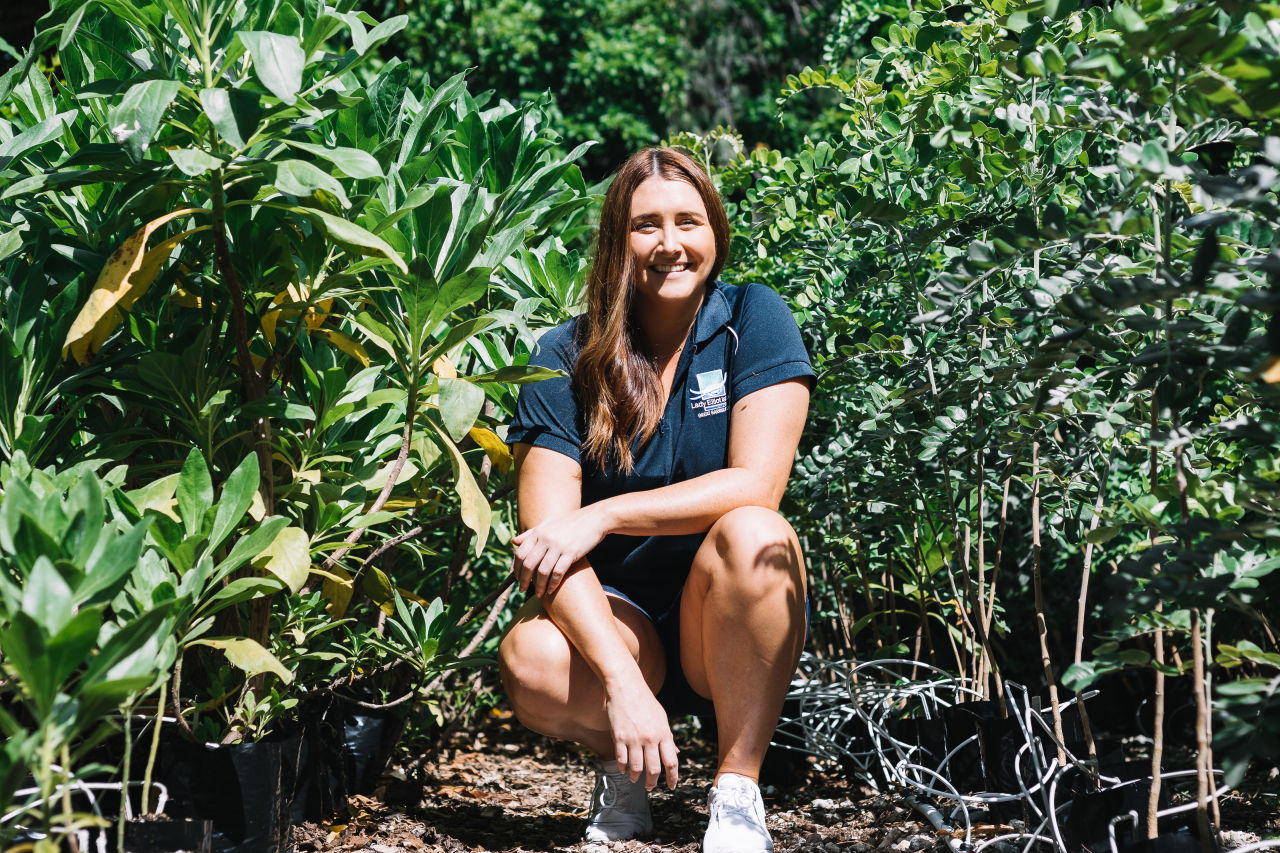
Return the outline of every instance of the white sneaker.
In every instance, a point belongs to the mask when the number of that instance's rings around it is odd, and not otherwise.
[[[765,810],[758,785],[748,778],[727,772],[720,777],[719,784],[711,788],[708,799],[709,823],[703,841],[702,853],[772,853],[773,844],[765,823]]]
[[[616,761],[596,761],[595,766],[596,782],[592,795],[587,826],[584,835],[585,840],[593,842],[604,842],[625,840],[652,833],[653,825],[643,778],[635,782],[631,781],[627,772],[619,769]]]

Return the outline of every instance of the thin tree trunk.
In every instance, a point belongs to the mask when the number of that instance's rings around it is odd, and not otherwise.
[[[1211,766],[1207,762],[1211,737],[1211,720],[1205,694],[1206,671],[1200,608],[1192,608],[1190,630],[1193,649],[1193,668],[1194,690],[1196,702],[1196,730],[1197,752],[1196,759],[1197,781],[1197,799],[1196,818],[1201,844],[1202,853],[1212,853],[1216,848],[1211,835],[1209,813],[1210,792],[1213,786]]]
[[[1056,681],[1048,646],[1048,636],[1043,594],[1041,563],[1040,508],[1039,448],[1039,437],[1032,442],[1032,488],[1033,580],[1036,618],[1042,665],[1047,683],[1057,747],[1057,757],[1060,765],[1066,765],[1066,755],[1063,745],[1064,739],[1061,712],[1058,698]]]
[[[1165,675],[1162,668],[1165,662],[1164,632],[1157,629],[1154,636],[1154,661],[1157,667],[1155,671],[1153,739],[1151,762],[1152,777],[1147,809],[1147,839],[1155,839],[1158,834],[1158,806],[1162,783],[1163,732],[1165,711]],[[1157,603],[1157,613],[1163,608]]]
[[[1095,544],[1086,537],[1081,582],[1078,600],[1074,661],[1077,665],[1083,662],[1084,635],[1088,595]],[[1093,735],[1089,718],[1082,695],[1078,690],[1075,694],[1090,763],[1096,774],[1098,757],[1096,743]],[[1105,493],[1106,482],[1110,469],[1109,463],[1098,486],[1098,494],[1094,507],[1094,514],[1088,526],[1091,535],[1099,526]]]
[[[1158,807],[1162,784],[1162,764],[1164,740],[1165,688],[1165,676],[1163,669],[1165,662],[1164,633],[1158,626],[1159,614],[1163,612],[1162,602],[1157,601],[1155,608],[1157,616],[1157,626],[1154,637],[1155,686],[1153,696],[1154,713],[1153,732],[1153,744],[1151,760],[1152,777],[1147,807],[1147,839],[1155,839],[1158,834]],[[1156,447],[1152,446],[1149,453],[1149,492],[1154,493],[1158,477],[1158,460]],[[1158,422],[1158,385],[1152,389],[1150,420],[1153,434]],[[1158,573],[1158,565],[1153,568],[1153,573]],[[1150,545],[1155,546],[1153,533]]]

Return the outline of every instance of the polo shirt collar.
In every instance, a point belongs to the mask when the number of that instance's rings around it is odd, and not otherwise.
[[[697,316],[695,334],[695,345],[700,346],[708,341],[727,324],[731,317],[731,309],[722,287],[719,282],[714,282],[708,291]]]

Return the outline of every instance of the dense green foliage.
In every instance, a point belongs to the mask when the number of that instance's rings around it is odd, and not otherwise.
[[[831,0],[725,2],[721,0],[641,2],[637,0],[584,0],[570,4],[537,0],[433,0],[412,4],[382,0],[366,6],[380,15],[407,12],[409,22],[387,47],[432,82],[472,68],[468,81],[472,92],[495,91],[499,97],[518,103],[550,93],[554,125],[572,145],[588,140],[599,144],[584,157],[588,175],[603,179],[633,151],[678,131],[706,132],[721,124],[737,129],[750,145],[799,143],[818,111],[804,111],[779,124],[774,105],[777,81],[819,59],[822,39],[837,4]]]
[[[525,298],[532,277],[542,293],[570,287],[579,270],[557,253],[578,230],[590,197],[570,154],[560,150],[538,102],[490,107],[468,95],[461,75],[431,88],[411,87],[403,63],[366,64],[405,19],[377,22],[343,4],[299,10],[279,3],[184,0],[146,5],[63,2],[43,21],[37,47],[57,45],[61,71],[54,86],[29,57],[0,81],[10,118],[0,121],[0,489],[5,520],[0,537],[1,702],[0,814],[10,814],[15,786],[33,772],[41,790],[18,803],[50,826],[58,783],[96,769],[77,760],[129,709],[160,688],[191,739],[224,743],[264,735],[311,698],[330,694],[377,700],[422,690],[462,646],[469,574],[491,568],[486,543],[509,536],[509,522],[491,509],[489,473],[509,468],[509,455],[494,430],[518,383],[538,376],[512,360],[542,302]],[[30,820],[17,811],[0,835]]]
[[[1189,671],[1210,625],[1220,668],[1238,668],[1215,697],[1227,724],[1218,741],[1235,781],[1251,754],[1276,756],[1277,663],[1269,621],[1280,575],[1280,417],[1276,412],[1280,326],[1275,282],[1279,140],[1276,135],[1274,6],[1148,3],[1112,9],[1067,2],[945,5],[934,0],[908,11],[894,3],[851,3],[827,50],[832,66],[791,77],[786,96],[819,86],[841,93],[841,132],[788,153],[759,152],[726,168],[720,178],[760,240],[756,258],[745,257],[734,275],[765,280],[793,295],[823,374],[795,487],[810,553],[825,582],[825,612],[841,618],[844,634],[825,640],[847,654],[924,656],[985,682],[1003,670],[1024,683],[1065,683],[1075,690],[1118,668],[1153,667],[1172,675]],[[1044,657],[1026,651],[1037,632],[1036,599],[1047,616]]]
[[[494,642],[513,523],[503,434],[536,332],[573,314],[579,301],[593,195],[577,166],[600,178],[634,147],[666,137],[713,165],[736,227],[728,279],[770,283],[793,303],[821,377],[787,504],[811,560],[815,650],[837,657],[907,656],[933,661],[1000,693],[1005,676],[1055,692],[1118,678],[1177,678],[1214,711],[1216,758],[1236,783],[1250,759],[1280,760],[1280,667],[1271,602],[1280,592],[1280,206],[1279,9],[1262,3],[916,2],[674,3],[433,0],[399,14],[394,2],[286,5],[272,0],[64,0],[42,24],[35,51],[0,81],[0,722],[0,815],[29,780],[39,788],[15,823],[72,826],[50,796],[67,779],[111,772],[87,762],[134,710],[176,709],[190,738],[226,742],[263,736],[317,697],[415,698],[439,719],[473,698],[441,687],[440,671]]]

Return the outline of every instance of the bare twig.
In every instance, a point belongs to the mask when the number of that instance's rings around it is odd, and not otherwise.
[[[1066,764],[1062,718],[1057,692],[1057,685],[1049,651],[1043,592],[1041,565],[1039,440],[1038,436],[1032,443],[1032,531],[1033,579],[1036,619],[1042,665],[1048,689],[1057,748],[1057,758],[1060,765]]]

